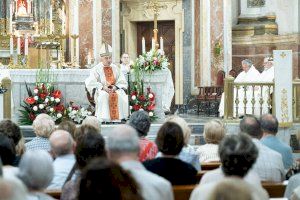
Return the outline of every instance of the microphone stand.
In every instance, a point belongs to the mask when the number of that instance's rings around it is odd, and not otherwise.
[[[130,99],[131,89],[130,79],[131,80],[130,72],[131,71],[127,72],[127,76],[128,88],[127,92],[128,100],[128,105],[129,103],[128,108],[128,119],[126,120],[129,120],[131,114],[130,105],[130,101],[131,97]]]

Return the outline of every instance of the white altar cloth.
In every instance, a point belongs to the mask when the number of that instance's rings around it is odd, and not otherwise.
[[[53,73],[56,78],[55,87],[61,91],[63,96],[63,101],[65,105],[71,101],[77,104],[87,107],[89,103],[86,96],[84,80],[89,76],[89,69],[54,69],[50,71]],[[20,114],[19,110],[22,108],[20,106],[23,101],[28,95],[26,90],[25,81],[32,89],[36,82],[36,77],[37,69],[11,69],[9,71],[12,82],[12,95],[13,99],[12,118],[14,121],[18,121],[18,118]]]

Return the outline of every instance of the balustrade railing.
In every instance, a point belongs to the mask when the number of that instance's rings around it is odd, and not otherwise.
[[[247,114],[252,114],[257,116],[261,116],[262,114],[269,113],[275,114],[275,105],[273,91],[275,91],[275,87],[274,83],[257,82],[253,83],[246,83],[248,82],[240,83],[235,83],[233,77],[226,77],[224,83],[224,120],[231,120],[236,119],[240,116]],[[300,79],[293,80],[293,122],[300,122]]]

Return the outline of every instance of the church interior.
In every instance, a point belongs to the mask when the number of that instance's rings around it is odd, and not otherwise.
[[[6,182],[5,178],[22,172],[22,161],[26,166],[26,159],[31,159],[29,149],[46,149],[54,160],[50,167],[54,174],[48,184],[33,192],[32,185],[20,183],[28,190],[24,194],[30,196],[46,195],[45,199],[89,199],[91,195],[111,199],[216,199],[220,194],[226,199],[240,199],[239,194],[246,199],[300,199],[300,133],[300,0],[79,0],[0,0],[0,142],[0,157],[4,166],[0,164],[0,188],[20,186],[18,181]],[[101,134],[101,139],[90,133],[94,141],[101,140],[108,152],[94,153],[95,147],[86,147],[98,157],[105,155],[106,159],[96,161],[105,168],[92,170],[96,160],[89,165],[84,160],[84,167],[77,159],[76,149],[89,139],[78,135],[93,131]],[[171,149],[178,146],[177,125],[184,139],[182,149],[175,153],[176,159],[189,163],[197,172],[195,176],[169,176],[162,165],[172,166],[167,157],[175,157]],[[120,183],[101,188],[106,192],[93,191],[93,184],[100,184],[87,171],[99,170],[99,177],[106,179],[100,171],[105,169],[115,170],[128,181],[133,181],[132,187],[125,187]],[[134,173],[133,166],[123,162],[122,156],[130,157],[136,150],[125,149],[134,146],[132,127],[139,138],[139,165],[152,174]],[[15,147],[13,152],[18,160],[12,165],[17,171],[7,170],[5,160],[7,154],[4,145],[7,138],[19,133],[20,148]],[[73,146],[71,164],[62,155],[56,155],[55,151],[70,135],[73,139],[66,140]],[[84,180],[91,183],[66,191],[66,183],[76,176],[82,185]],[[163,177],[162,187],[167,189],[163,192],[151,185],[155,180],[153,173]],[[65,161],[67,172],[58,179],[55,174],[56,166],[59,170]],[[47,164],[48,154],[37,153],[36,159],[40,156]],[[150,188],[145,189],[147,182],[138,177],[149,177]],[[174,165],[181,166],[191,173],[186,165],[174,161]],[[237,197],[229,196],[231,191],[237,190]],[[251,148],[252,155],[244,161],[239,157],[247,157]],[[234,149],[231,156],[228,149],[231,144]],[[121,195],[123,191],[128,191],[128,198]],[[236,161],[240,167],[229,167]],[[65,129],[72,123],[74,129]],[[15,193],[23,194],[20,187]],[[54,181],[64,185],[55,186]],[[241,182],[239,188],[234,181]],[[174,137],[168,140],[168,133]],[[169,173],[181,174],[175,170]],[[177,140],[172,147],[172,139]],[[247,147],[239,149],[239,144]],[[247,172],[237,174],[239,170]],[[254,188],[252,183],[260,185]],[[171,142],[164,145],[164,140]],[[213,179],[226,180],[218,182]],[[205,192],[204,197],[199,194]],[[224,188],[219,190],[211,188]]]

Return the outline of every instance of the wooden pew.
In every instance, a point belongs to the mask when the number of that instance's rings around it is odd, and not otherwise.
[[[44,193],[47,194],[55,199],[58,199],[59,200],[61,196],[62,190],[58,189],[56,190],[45,190]]]
[[[286,188],[286,184],[282,182],[271,182],[263,181],[262,184],[263,188],[267,191],[270,197],[270,198],[274,198],[283,197],[284,195],[285,190]]]
[[[210,170],[202,170],[198,172],[196,176],[197,182],[199,183],[204,174]]]
[[[221,163],[219,162],[209,162],[207,163],[201,163],[201,170],[212,170],[220,167]]]
[[[176,200],[189,200],[191,194],[194,189],[197,185],[175,185],[177,186],[173,186],[174,198]]]

